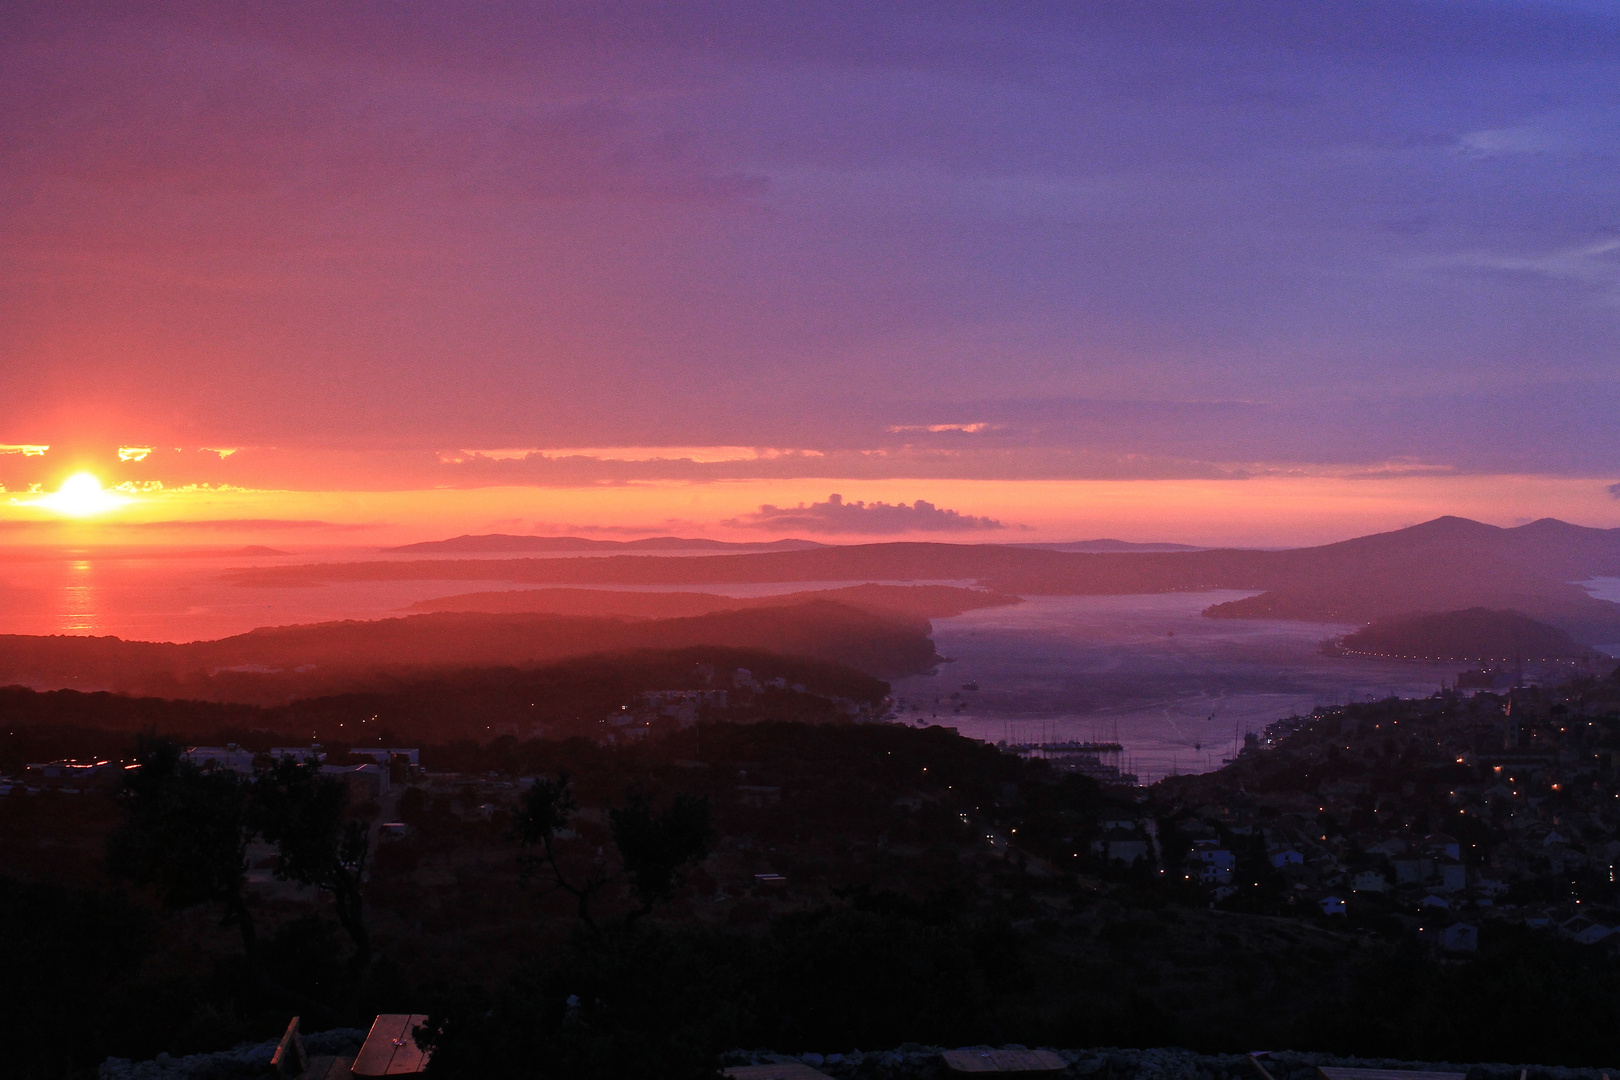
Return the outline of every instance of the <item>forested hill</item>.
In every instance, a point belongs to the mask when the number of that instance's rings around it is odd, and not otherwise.
[[[482,668],[374,675],[369,684],[349,692],[307,697],[274,706],[60,690],[40,692],[21,687],[0,687],[0,773],[20,772],[25,762],[112,752],[114,744],[84,746],[83,731],[164,734],[195,741],[238,741],[257,749],[312,740],[343,746],[489,741],[506,732],[528,739],[542,731],[547,738],[600,737],[602,719],[647,691],[732,688],[736,668],[747,668],[761,684],[781,679],[789,685],[780,691],[767,685],[753,696],[733,694],[721,716],[743,722],[768,713],[774,718],[848,722],[832,703],[841,698],[873,710],[890,690],[885,682],[836,662],[774,654],[755,649],[702,646],[675,650],[643,650],[581,657],[529,668]],[[58,745],[51,741],[53,731],[80,741]]]
[[[718,612],[686,618],[637,621],[526,613],[496,614],[445,612],[374,621],[352,621],[262,629],[219,640],[187,643],[137,642],[110,637],[0,636],[0,683],[115,691],[147,695],[272,704],[320,694],[342,693],[429,671],[492,666],[533,667],[572,657],[640,649],[680,649],[701,646],[744,648],[832,661],[877,677],[895,677],[927,670],[937,660],[927,620],[874,613],[823,599],[789,606]]]
[[[1338,641],[1338,650],[1351,654],[1431,660],[1448,660],[1479,663],[1537,662],[1594,657],[1595,651],[1578,643],[1568,633],[1515,611],[1474,608],[1458,611],[1422,614],[1379,621]]]

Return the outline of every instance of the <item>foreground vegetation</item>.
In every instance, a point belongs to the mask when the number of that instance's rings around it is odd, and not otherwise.
[[[88,1073],[102,1057],[206,1050],[276,1033],[293,1011],[351,1024],[380,1011],[431,1011],[443,1076],[700,1076],[731,1045],[828,1052],[903,1044],[1180,1045],[1213,1052],[1281,1046],[1403,1058],[1591,1063],[1615,1060],[1620,987],[1610,954],[1517,925],[1486,925],[1475,955],[1440,954],[1395,920],[1359,920],[1223,900],[1148,861],[1107,863],[1091,847],[1109,821],[1161,814],[1160,835],[1174,841],[1177,812],[1130,789],[1107,789],[933,727],[764,722],[702,723],[628,744],[515,738],[423,746],[421,775],[401,776],[382,800],[353,799],[317,833],[340,838],[351,825],[404,821],[405,837],[376,840],[361,893],[365,951],[313,874],[299,878],[262,806],[240,820],[241,858],[212,883],[239,887],[260,943],[254,960],[228,899],[164,888],[160,852],[131,853],[131,831],[143,835],[138,787],[79,793],[16,790],[0,802],[0,963],[9,974],[0,1001],[12,1075],[48,1078]],[[130,736],[93,728],[6,726],[12,747],[145,752]],[[290,732],[247,731],[260,749],[290,742]]]

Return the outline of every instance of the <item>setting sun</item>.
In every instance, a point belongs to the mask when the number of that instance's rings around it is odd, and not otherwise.
[[[104,491],[98,479],[90,473],[81,472],[71,476],[64,481],[58,491],[36,501],[40,505],[68,516],[83,517],[107,511],[127,503],[128,499]]]

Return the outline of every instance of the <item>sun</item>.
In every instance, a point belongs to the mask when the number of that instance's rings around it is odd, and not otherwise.
[[[130,500],[104,491],[98,479],[90,473],[80,472],[67,478],[56,492],[37,500],[36,504],[63,514],[75,517],[85,517],[110,510],[125,504]]]

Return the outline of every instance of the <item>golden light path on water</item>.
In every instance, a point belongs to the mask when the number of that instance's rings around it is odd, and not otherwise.
[[[60,592],[61,599],[59,620],[61,633],[94,635],[99,633],[99,598],[96,586],[95,566],[90,560],[82,559],[71,562],[67,579]]]

